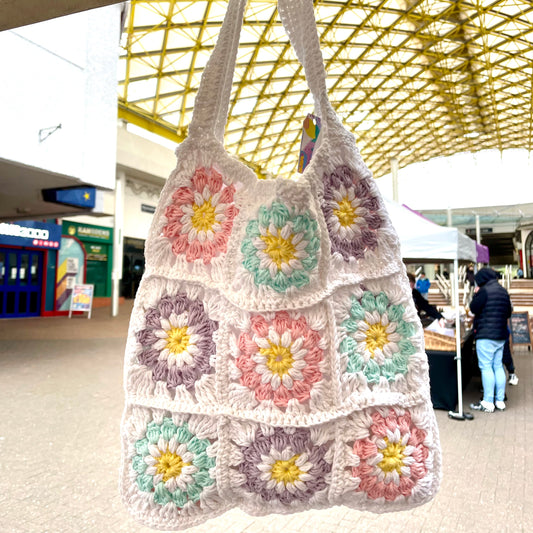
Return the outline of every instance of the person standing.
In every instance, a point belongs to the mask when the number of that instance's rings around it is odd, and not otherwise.
[[[506,407],[504,401],[505,395],[506,377],[502,362],[503,352],[505,342],[508,338],[507,320],[511,315],[512,307],[509,295],[506,289],[499,284],[497,272],[489,268],[483,268],[474,276],[477,284],[475,293],[470,305],[471,312],[475,315],[474,322],[474,329],[476,341],[476,348],[483,386],[483,398],[479,403],[470,405],[471,409],[487,412],[493,412],[495,408],[502,411]]]
[[[475,275],[474,266],[471,262],[466,271],[465,278],[465,285],[464,289],[465,293],[465,301],[464,299],[465,306],[468,306],[473,298],[475,286]]]
[[[416,288],[425,300],[428,300],[428,294],[431,283],[430,283],[429,279],[427,279],[424,272],[422,271],[417,281],[416,282]]]
[[[421,320],[423,326],[426,327],[436,319],[439,320],[439,324],[444,328],[444,317],[437,309],[427,301],[415,287],[416,280],[414,275],[409,272],[407,274],[412,292],[413,299],[416,307],[417,313]]]

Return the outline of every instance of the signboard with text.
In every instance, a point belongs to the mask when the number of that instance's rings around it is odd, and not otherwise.
[[[91,312],[94,289],[94,285],[90,284],[75,284],[72,290],[70,307],[69,312],[69,318],[71,317],[73,311],[84,312],[88,312],[88,318],[91,318]]]
[[[0,244],[16,246],[59,250],[61,243],[61,226],[55,224],[32,221],[18,221],[14,223],[10,223],[0,222]]]

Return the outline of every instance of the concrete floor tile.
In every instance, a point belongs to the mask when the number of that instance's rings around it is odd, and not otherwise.
[[[65,318],[3,321],[0,330],[0,517],[0,533],[147,533],[152,530],[135,522],[123,508],[118,492],[119,430],[123,406],[122,365],[129,308],[123,306],[119,317],[111,320],[106,309],[97,309],[91,320],[69,321]],[[406,533],[457,532],[480,533],[533,532],[533,467],[528,446],[533,438],[533,358],[530,352],[515,350],[514,356],[520,379],[519,385],[508,389],[508,409],[502,413],[476,413],[473,421],[450,420],[445,411],[436,411],[443,449],[443,482],[441,490],[433,502],[410,511],[380,515],[365,513],[342,507],[283,516],[252,517],[238,510],[232,510],[217,518],[190,529],[190,533],[382,533],[386,531],[401,531]],[[480,378],[474,378],[464,392],[464,406],[479,399]]]

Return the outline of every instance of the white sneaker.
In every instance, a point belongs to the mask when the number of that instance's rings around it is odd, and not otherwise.
[[[506,409],[506,403],[505,405],[504,401],[496,401],[495,404],[496,409],[502,411]]]
[[[509,384],[514,386],[518,384],[519,380],[518,376],[515,374],[513,373],[509,375],[509,381],[508,379]]]
[[[493,403],[487,402],[483,400],[476,404],[472,403],[470,404],[470,408],[474,410],[486,412],[490,413],[494,412],[495,407]]]

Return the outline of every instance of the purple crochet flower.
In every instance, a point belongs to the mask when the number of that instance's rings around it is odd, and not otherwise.
[[[154,381],[166,381],[168,389],[173,389],[182,384],[190,391],[194,389],[195,383],[204,374],[208,374],[214,372],[209,359],[216,350],[212,335],[218,328],[218,323],[208,318],[201,300],[190,300],[185,294],[180,293],[176,295],[166,295],[162,297],[158,304],[147,311],[145,317],[145,328],[135,334],[137,339],[143,350],[138,357],[140,363],[152,370],[152,377]]]
[[[339,252],[346,262],[352,257],[358,259],[364,257],[365,250],[377,248],[377,231],[382,225],[383,221],[377,212],[380,206],[380,201],[373,193],[368,180],[359,178],[355,171],[345,165],[341,165],[328,175],[324,175],[324,195],[322,206],[330,238],[332,252]]]
[[[243,486],[248,492],[259,494],[264,501],[278,501],[288,506],[295,501],[308,501],[317,492],[326,488],[327,484],[325,477],[331,470],[331,465],[324,459],[327,449],[326,445],[317,445],[312,441],[310,430],[302,428],[296,428],[292,433],[282,428],[275,428],[273,435],[267,436],[258,428],[254,442],[249,445],[241,448],[243,461],[239,466],[240,473],[246,475],[246,481]]]

